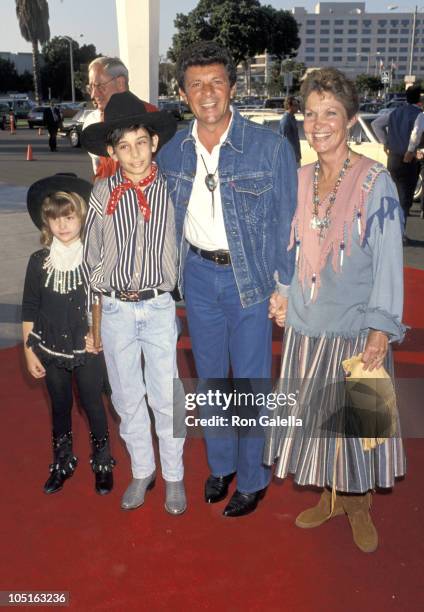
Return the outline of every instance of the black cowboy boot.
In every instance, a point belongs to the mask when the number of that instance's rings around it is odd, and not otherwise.
[[[109,432],[107,431],[105,436],[100,440],[97,439],[91,431],[90,438],[93,450],[93,454],[90,460],[95,477],[95,489],[98,494],[103,495],[110,493],[113,487],[113,475],[112,471],[116,463],[116,462],[110,453],[109,442]]]
[[[50,466],[50,475],[44,486],[44,492],[47,494],[52,494],[62,489],[64,481],[72,476],[77,465],[77,458],[73,455],[72,442],[72,431],[57,437],[53,433],[53,462]]]

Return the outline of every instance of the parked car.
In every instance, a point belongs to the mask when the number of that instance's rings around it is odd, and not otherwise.
[[[85,108],[87,104],[86,102],[62,102],[57,105],[62,115],[63,119],[67,118],[71,118],[75,116],[77,112]]]
[[[6,103],[0,103],[0,126],[1,130],[5,130],[9,124],[10,122],[10,109],[8,104]]]
[[[50,106],[45,105],[43,106],[36,106],[29,111],[27,117],[28,125],[31,130],[35,127],[44,127],[44,113]]]
[[[266,109],[283,109],[284,107],[285,98],[281,97],[272,97],[267,99],[266,99],[263,104],[263,108]]]
[[[184,102],[177,100],[159,100],[158,104],[159,110],[170,112],[178,120],[184,120],[184,114],[189,111],[187,106]]]
[[[65,118],[59,131],[60,136],[69,138],[69,141],[72,147],[80,147],[81,145],[80,138],[82,130],[83,125],[87,117],[94,111],[92,110],[81,109],[71,118]]]
[[[378,140],[372,128],[371,124],[378,115],[374,113],[358,113],[358,120],[350,130],[350,136],[349,145],[352,150],[358,154],[362,154],[387,166],[387,155],[382,144]],[[252,121],[268,127],[278,132],[282,113],[273,110],[243,111],[242,109],[241,114]],[[298,113],[296,117],[301,147],[302,165],[314,162],[317,158],[315,151],[309,146],[304,133],[303,122],[304,118],[302,114]],[[422,171],[416,187],[414,198],[417,199],[422,190],[424,171]]]

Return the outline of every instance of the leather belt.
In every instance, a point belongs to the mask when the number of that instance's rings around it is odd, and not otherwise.
[[[219,265],[231,265],[231,261],[230,252],[222,250],[211,251],[203,250],[190,244],[190,249],[197,254],[203,258],[214,262]]]
[[[115,298],[121,301],[126,302],[138,302],[152,299],[167,292],[160,289],[145,289],[147,290],[134,291],[130,290],[124,291],[114,290],[116,291],[103,292],[103,296],[104,295]]]

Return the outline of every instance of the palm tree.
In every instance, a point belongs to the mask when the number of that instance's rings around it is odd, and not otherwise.
[[[16,11],[21,33],[24,39],[32,44],[34,89],[36,102],[40,105],[40,78],[38,42],[43,43],[48,41],[50,37],[49,22],[49,12],[47,0],[16,0]]]

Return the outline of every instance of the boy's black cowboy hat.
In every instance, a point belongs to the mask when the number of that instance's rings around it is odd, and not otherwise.
[[[58,174],[41,179],[31,185],[27,194],[27,205],[28,211],[33,222],[40,230],[42,226],[41,207],[44,199],[56,192],[63,191],[68,193],[73,192],[79,195],[88,203],[92,187],[92,184],[72,173],[58,173]]]
[[[147,128],[151,128],[153,132],[157,134],[159,138],[158,148],[170,139],[175,134],[177,127],[176,119],[169,113],[164,111],[147,112],[145,105],[139,98],[130,92],[123,92],[112,95],[104,111],[104,121],[90,125],[81,133],[81,142],[83,147],[92,154],[103,156],[107,155],[106,137],[111,130],[118,128],[125,128],[134,125],[139,125]]]

